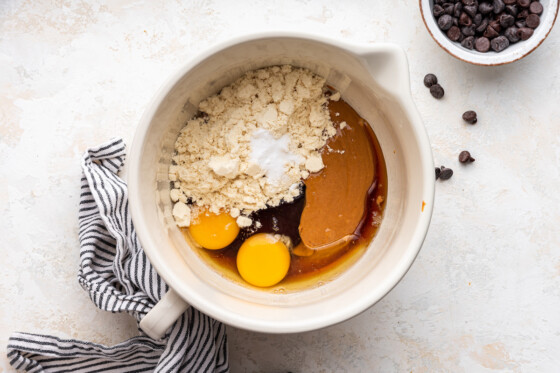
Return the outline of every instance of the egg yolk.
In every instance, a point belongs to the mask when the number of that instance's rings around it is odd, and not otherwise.
[[[263,287],[268,287],[276,284],[282,280],[287,274],[290,264],[290,253],[286,245],[271,234],[261,233],[252,236],[245,241],[240,248],[237,255],[237,267],[240,274],[243,279],[254,286]]]
[[[228,213],[215,214],[207,211],[200,213],[190,226],[189,231],[193,239],[201,246],[210,250],[216,250],[224,248],[233,242],[239,233],[239,228],[235,219],[231,217]]]

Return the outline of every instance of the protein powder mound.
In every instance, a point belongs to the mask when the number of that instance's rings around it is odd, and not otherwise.
[[[202,114],[189,121],[181,131],[175,145],[176,154],[173,158],[174,164],[170,167],[169,176],[175,188],[171,190],[171,199],[179,204],[173,211],[179,226],[189,226],[191,212],[185,210],[185,202],[190,201],[197,206],[209,208],[211,212],[229,211],[232,216],[246,215],[253,211],[279,205],[281,201],[290,202],[301,193],[301,180],[307,178],[311,172],[318,172],[324,167],[319,151],[328,139],[336,134],[336,130],[330,118],[324,93],[325,79],[314,74],[308,70],[287,65],[266,68],[249,72],[229,86],[200,103],[199,109]]]

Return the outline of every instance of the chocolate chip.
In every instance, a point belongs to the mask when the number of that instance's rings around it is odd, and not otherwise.
[[[444,11],[444,13],[449,15],[453,15],[454,11],[454,5],[450,3],[446,3],[443,5]]]
[[[441,166],[441,170],[439,178],[442,180],[447,180],[451,178],[453,174],[453,170],[452,169]]]
[[[441,173],[441,169],[438,167],[436,167],[435,170],[435,178],[436,180],[439,179]]]
[[[450,29],[452,27],[453,23],[453,17],[447,14],[443,14],[438,20],[438,25],[441,30],[446,31]]]
[[[474,40],[475,42],[474,36],[467,36],[461,43],[461,45],[465,48],[470,50],[474,49]]]
[[[496,52],[500,52],[504,50],[509,47],[510,43],[508,38],[502,35],[495,38],[491,41],[491,45],[492,49]]]
[[[476,28],[476,32],[481,33],[485,31],[488,26],[489,22],[488,19],[483,19],[480,25]]]
[[[507,5],[506,8],[506,13],[514,17],[516,17],[519,11],[517,5]]]
[[[440,85],[436,83],[430,87],[430,92],[433,97],[437,99],[441,99],[444,95],[444,90]]]
[[[515,20],[515,19],[512,15],[506,14],[502,14],[499,18],[500,26],[505,29],[506,29],[514,24]]]
[[[475,111],[471,110],[470,110],[463,113],[462,118],[465,121],[470,124],[476,124],[477,122],[477,114]]]
[[[538,27],[540,23],[540,17],[536,14],[530,14],[526,19],[526,26],[534,29]]]
[[[459,40],[461,36],[461,31],[458,26],[453,26],[447,31],[447,35],[450,40],[455,41]]]
[[[494,8],[492,4],[488,3],[481,3],[478,8],[481,14],[485,15],[490,13],[492,12]]]
[[[468,26],[472,25],[472,20],[467,14],[463,12],[460,16],[459,19],[459,25],[464,26]]]
[[[455,4],[454,9],[453,16],[457,18],[460,17],[460,16],[462,12],[462,8],[463,8],[462,4],[458,2],[458,3]]]
[[[522,10],[518,13],[517,18],[520,19],[526,19],[529,14],[529,11],[527,9],[523,9],[525,10]]]
[[[478,51],[483,53],[488,51],[490,48],[490,42],[488,38],[484,37],[479,37],[481,38],[476,39],[475,44],[475,49]]]
[[[489,26],[491,26],[496,32],[500,32],[501,30],[501,26],[499,20],[500,19],[496,19],[490,22],[489,21]]]
[[[531,3],[529,7],[529,11],[534,14],[540,15],[543,11],[543,6],[539,2],[535,1]]]
[[[468,37],[476,35],[475,34],[474,24],[470,26],[466,26],[461,29],[461,31],[463,35]]]
[[[471,163],[475,161],[475,159],[471,157],[471,156],[470,152],[466,151],[461,151],[458,157],[460,163]]]
[[[481,24],[482,20],[482,14],[478,13],[477,13],[473,19],[473,21],[474,25],[479,26]]]
[[[482,53],[492,50],[499,52],[505,50],[511,43],[515,43],[521,40],[527,40],[532,34],[528,29],[533,29],[539,26],[540,22],[539,14],[543,13],[543,7],[539,0],[433,0],[433,13],[439,27],[451,41],[459,43],[465,48],[470,50],[474,49]]]
[[[505,4],[503,0],[494,0],[493,3],[493,10],[494,14],[499,14],[504,11],[505,7]]]
[[[434,74],[428,73],[424,78],[424,85],[429,88],[438,82],[437,78]]]
[[[467,36],[461,43],[461,44],[463,47],[468,49],[471,50],[474,48],[474,36]]]
[[[444,10],[442,6],[435,4],[433,10],[433,14],[436,18],[444,14]]]
[[[492,39],[498,36],[499,34],[490,24],[485,31],[483,35],[485,37],[489,39]]]
[[[510,42],[511,43],[515,43],[519,41],[520,39],[518,35],[517,34],[519,29],[517,27],[513,26],[505,30],[504,36],[506,36]]]
[[[465,13],[466,13],[472,18],[476,15],[478,6],[473,5],[469,5],[471,6],[464,6],[463,9]]]
[[[517,35],[518,35],[520,39],[524,41],[529,39],[532,35],[534,31],[533,30],[533,29],[526,27],[521,27],[523,28],[519,28]]]

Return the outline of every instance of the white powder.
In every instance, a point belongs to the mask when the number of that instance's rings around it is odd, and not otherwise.
[[[286,171],[291,167],[295,167],[306,160],[301,156],[293,153],[289,150],[290,137],[286,134],[276,139],[268,130],[262,129],[253,130],[250,144],[251,150],[249,161],[254,164],[258,165],[268,184],[278,185],[287,183],[291,184],[289,179],[286,175]]]

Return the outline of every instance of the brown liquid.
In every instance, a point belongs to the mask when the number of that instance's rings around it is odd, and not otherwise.
[[[289,272],[280,284],[307,279],[339,264],[355,250],[367,243],[373,238],[381,222],[387,190],[387,177],[384,158],[377,140],[369,125],[343,100],[329,102],[329,110],[332,121],[339,129],[339,124],[344,120],[350,127],[339,131],[326,145],[332,144],[337,141],[337,137],[350,128],[363,128],[370,145],[369,151],[373,151],[371,155],[373,171],[373,180],[366,189],[367,195],[365,213],[362,212],[356,228],[352,230],[353,235],[350,241],[341,246],[326,250],[314,251],[310,256],[300,256],[292,254]],[[237,274],[236,260],[237,252],[242,243],[250,236],[258,232],[283,234],[290,238],[294,247],[298,246],[301,241],[298,229],[305,204],[305,194],[303,193],[294,202],[282,204],[278,206],[255,212],[250,216],[254,221],[258,221],[263,225],[259,228],[242,229],[234,242],[224,249],[216,251],[205,250],[206,255],[219,266],[231,271]],[[337,190],[331,190],[332,194],[336,198]],[[324,213],[330,214],[328,207]]]

